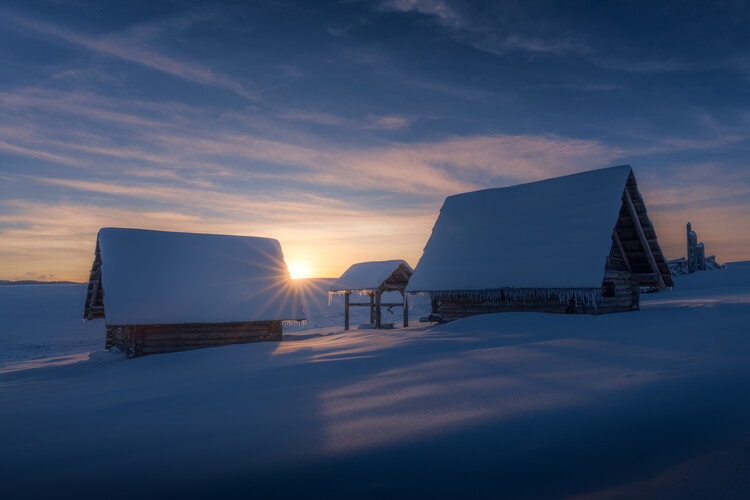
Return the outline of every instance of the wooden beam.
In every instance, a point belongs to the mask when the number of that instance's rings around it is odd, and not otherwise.
[[[632,201],[631,197],[627,188],[625,188],[623,197],[639,238],[642,245],[652,271],[658,275],[658,289],[665,289],[666,286],[656,263],[655,258],[645,235],[639,218]]]
[[[99,290],[100,286],[101,274],[101,268],[99,268],[93,287],[89,304],[88,311],[88,319],[91,320],[93,319],[93,308],[96,303]]]
[[[381,293],[377,291],[375,299],[376,303],[376,316],[375,325],[377,329],[381,328]]]
[[[408,297],[406,293],[402,292],[403,298],[403,327],[405,328],[409,326],[408,321],[409,323],[408,312],[409,307],[408,304]]]
[[[616,228],[613,232],[613,238],[622,256],[625,263],[626,267],[629,272],[633,272],[628,258],[621,241],[619,237]]]
[[[397,269],[397,270],[407,282],[409,281],[410,277],[410,275],[406,275],[408,274],[399,266]]]
[[[630,275],[632,280],[639,283],[644,282],[652,281],[658,279],[656,273],[634,273]]]
[[[349,330],[350,325],[349,324],[350,320],[349,316],[350,298],[350,292],[346,291],[345,294],[345,330]]]
[[[381,306],[384,307],[390,307],[403,306],[403,303],[389,303],[381,302]],[[361,306],[365,307],[369,307],[371,305],[368,303],[360,303],[350,302],[350,307]]]
[[[374,293],[370,293],[370,324],[373,324],[375,321],[375,312],[374,297]]]

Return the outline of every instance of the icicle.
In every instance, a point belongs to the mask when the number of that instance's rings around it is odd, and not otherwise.
[[[485,302],[503,302],[507,305],[513,302],[522,302],[525,306],[527,300],[538,299],[548,300],[556,297],[560,303],[567,303],[573,299],[577,307],[581,303],[592,307],[596,310],[597,304],[602,302],[601,288],[505,288],[490,290],[460,290],[425,292],[411,292],[416,295],[430,295],[437,298],[456,299],[468,299]]]
[[[307,326],[307,320],[305,319],[303,320],[282,320],[282,327]]]

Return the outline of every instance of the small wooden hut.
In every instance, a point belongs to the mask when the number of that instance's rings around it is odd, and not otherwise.
[[[639,292],[673,286],[673,282],[630,166],[623,165],[504,188],[490,189],[456,195],[446,199],[423,254],[407,287],[407,292],[430,294],[434,313],[447,319],[491,312],[524,311],[601,314],[639,309]]]
[[[411,267],[403,260],[365,262],[352,265],[342,275],[330,288],[330,293],[345,295],[345,330],[349,330],[350,308],[354,306],[369,307],[370,311],[370,323],[374,324],[376,328],[382,328],[382,307],[403,307],[403,326],[408,327],[408,301],[405,290],[413,271]],[[383,292],[400,292],[403,299],[401,303],[382,303],[382,296]],[[369,302],[351,302],[350,297],[352,293],[369,296]]]
[[[136,229],[104,228],[99,230],[83,316],[87,319],[104,318],[106,326],[106,349],[116,347],[131,357],[152,354],[259,341],[282,340],[282,322],[305,320],[304,313],[291,279],[278,241],[266,238],[153,231]]]

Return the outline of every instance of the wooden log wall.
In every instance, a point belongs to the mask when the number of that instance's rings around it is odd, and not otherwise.
[[[150,325],[121,325],[107,326],[106,348],[116,347],[130,358],[149,354],[173,352],[210,347],[266,341],[282,341],[282,326],[280,321],[270,321],[268,322],[249,322],[206,324]]]
[[[437,298],[437,312],[446,318],[461,318],[481,314],[505,312],[536,312],[588,314],[604,314],[618,312],[625,312],[639,309],[639,292],[638,283],[631,279],[628,272],[616,272],[607,274],[602,291],[603,296],[601,301],[597,303],[595,307],[586,305],[581,302],[562,302],[556,297],[528,297],[524,300],[516,299],[483,300],[468,298]]]

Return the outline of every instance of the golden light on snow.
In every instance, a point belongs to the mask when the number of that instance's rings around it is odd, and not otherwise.
[[[288,267],[290,274],[292,279],[299,279],[308,277],[310,274],[310,269],[305,265],[299,262],[289,262],[287,267]]]

